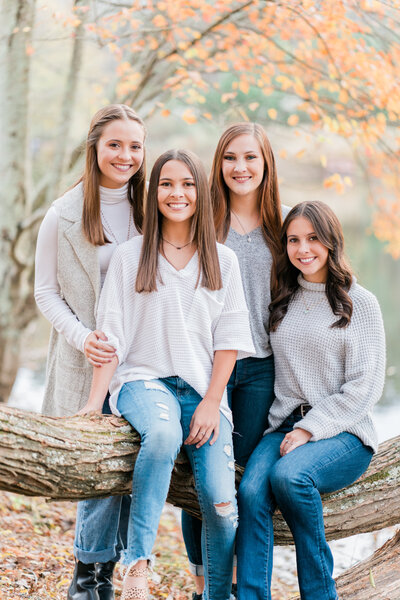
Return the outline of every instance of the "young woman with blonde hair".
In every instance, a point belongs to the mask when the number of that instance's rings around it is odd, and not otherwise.
[[[93,367],[102,368],[116,356],[103,331],[96,329],[95,316],[101,288],[112,254],[119,244],[138,234],[142,226],[146,182],[144,156],[145,127],[141,119],[129,106],[116,104],[104,107],[95,114],[91,122],[86,143],[86,160],[83,175],[76,185],[53,203],[42,223],[38,237],[36,256],[35,297],[38,307],[53,326],[48,354],[47,375],[43,414],[55,416],[73,415],[84,405],[89,394]],[[126,539],[127,516],[129,511],[129,497],[110,497],[79,502],[78,507],[74,553],[76,562],[73,580],[68,592],[68,600],[112,600],[114,596],[112,581],[112,573]],[[103,409],[108,412],[108,400]]]
[[[256,352],[254,356],[241,359],[237,361],[228,383],[228,396],[233,415],[234,431],[234,453],[236,462],[244,467],[267,425],[268,412],[273,399],[274,373],[274,363],[267,330],[269,315],[271,266],[279,248],[282,208],[286,215],[289,210],[281,205],[279,193],[277,171],[273,152],[265,130],[257,123],[244,122],[231,125],[221,136],[214,155],[210,178],[210,182],[217,239],[235,252],[238,258],[250,319],[251,330]],[[200,542],[201,522],[182,512],[182,525],[191,571],[195,576],[196,592],[193,596],[194,600],[201,600],[203,585],[203,569],[201,561]]]

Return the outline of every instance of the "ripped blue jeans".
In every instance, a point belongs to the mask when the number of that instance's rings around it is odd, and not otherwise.
[[[183,440],[188,436],[192,416],[202,398],[192,387],[178,376],[148,381],[135,381],[124,384],[118,398],[117,407],[122,416],[137,430],[141,437],[141,447],[134,467],[127,547],[122,562],[129,565],[143,559],[151,559],[161,513],[167,496],[174,462]],[[219,438],[212,446],[208,442],[198,449],[193,445],[184,447],[192,467],[203,521],[201,544],[205,574],[205,585],[204,600],[228,600],[230,593],[234,545],[237,523],[237,505],[235,496],[233,451],[231,425],[221,413]]]

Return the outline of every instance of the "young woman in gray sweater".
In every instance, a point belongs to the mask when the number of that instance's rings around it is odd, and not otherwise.
[[[239,526],[237,540],[239,598],[243,600],[270,600],[273,544],[273,514],[277,505],[291,530],[295,543],[301,600],[338,600],[333,577],[333,557],[325,538],[321,494],[347,487],[365,472],[377,447],[377,438],[370,412],[383,391],[385,368],[385,337],[380,309],[376,298],[356,282],[344,259],[342,230],[338,219],[329,207],[320,202],[303,202],[292,209],[284,221],[281,238],[282,252],[273,269],[273,289],[270,322],[270,339],[275,361],[275,398],[269,413],[269,424],[264,436],[250,457],[239,490]]]
[[[220,138],[214,156],[210,178],[210,182],[217,239],[233,250],[238,258],[250,319],[251,330],[256,353],[252,356],[237,361],[227,386],[228,397],[232,412],[234,427],[234,460],[244,467],[267,426],[268,412],[273,400],[274,364],[268,332],[270,293],[270,277],[273,258],[279,249],[282,212],[286,215],[289,209],[281,205],[279,193],[277,173],[273,151],[265,131],[260,124],[246,122],[230,125]],[[203,586],[200,538],[202,522],[182,512],[182,527],[192,573],[195,577],[196,591],[193,595],[193,600],[201,600]]]

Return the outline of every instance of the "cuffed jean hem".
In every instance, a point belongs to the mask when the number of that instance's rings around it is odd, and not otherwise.
[[[73,553],[76,559],[81,562],[85,564],[100,563],[105,563],[110,561],[117,562],[119,561],[119,554],[117,550],[116,546],[106,549],[100,551],[92,552],[83,550],[79,548],[74,544]]]
[[[194,564],[189,561],[189,571],[192,575],[197,576],[204,576],[204,566],[202,565],[198,565]],[[237,567],[237,558],[236,553],[233,558],[233,567]]]
[[[153,569],[155,562],[155,556],[156,555],[152,554],[148,556],[141,556],[133,559],[129,556],[127,551],[122,552],[121,560],[121,564],[127,567],[127,570],[136,565],[139,561],[143,561],[144,560],[148,561],[148,565],[151,570]]]
[[[198,565],[194,564],[189,561],[189,571],[192,575],[197,576],[204,576],[204,566],[202,565]]]

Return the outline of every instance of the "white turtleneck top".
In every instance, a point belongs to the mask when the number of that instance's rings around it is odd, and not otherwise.
[[[68,342],[74,347],[83,352],[85,339],[92,332],[80,322],[62,297],[57,275],[58,233],[58,215],[56,206],[52,205],[43,219],[38,235],[35,260],[35,299],[40,310],[58,332],[64,335]],[[97,248],[101,280],[101,286],[103,284],[113,252],[119,244],[126,241],[138,233],[134,225],[131,209],[127,194],[128,183],[117,190],[100,186],[100,199],[101,215],[104,231],[110,243]]]

